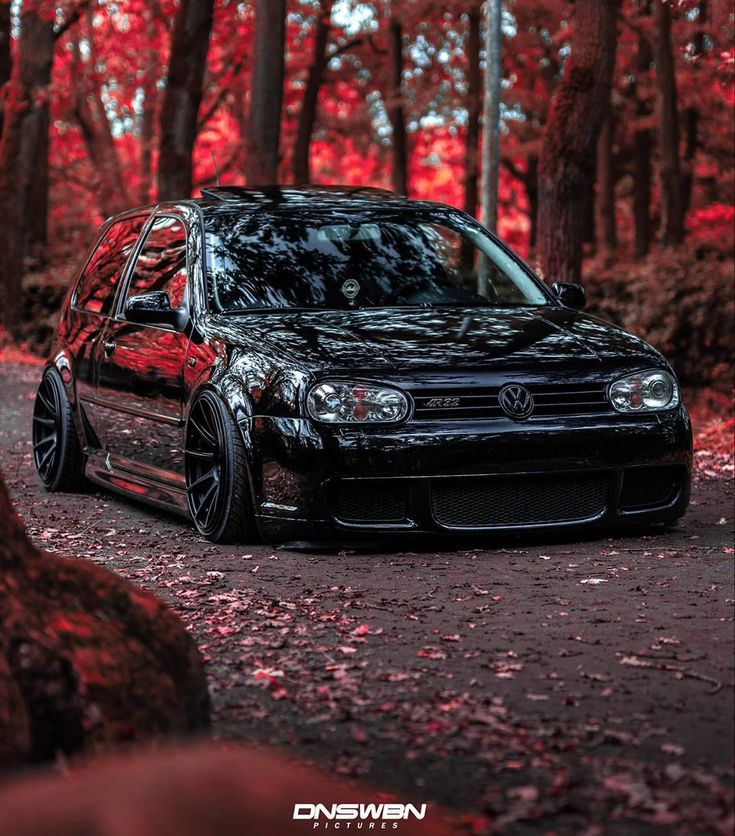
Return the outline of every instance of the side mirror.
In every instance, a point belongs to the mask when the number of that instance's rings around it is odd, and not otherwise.
[[[559,303],[565,307],[576,310],[580,310],[584,308],[586,303],[586,296],[585,291],[582,285],[573,283],[552,283],[552,291]]]
[[[172,309],[168,293],[161,291],[153,291],[129,297],[125,303],[124,314],[127,320],[136,323],[158,325],[170,325],[176,330],[183,330],[186,318],[184,312]]]

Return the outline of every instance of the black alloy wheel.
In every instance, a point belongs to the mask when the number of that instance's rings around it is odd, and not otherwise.
[[[191,516],[199,533],[211,541],[221,543],[238,543],[253,539],[255,528],[252,513],[252,503],[248,480],[247,460],[239,429],[224,404],[214,392],[206,390],[196,397],[189,414],[186,431],[185,470],[188,503]]]
[[[32,439],[34,463],[41,482],[48,491],[71,491],[79,489],[83,485],[84,458],[74,424],[72,409],[59,373],[52,367],[45,371],[37,392],[34,406]]]

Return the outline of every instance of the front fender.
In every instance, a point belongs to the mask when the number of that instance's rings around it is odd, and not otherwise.
[[[75,430],[82,449],[99,446],[94,435],[85,419],[78,400],[74,372],[74,363],[70,352],[64,347],[60,347],[53,354],[44,368],[42,375],[49,369],[54,369],[58,372],[71,407],[73,421]]]
[[[76,409],[77,403],[76,389],[73,372],[74,367],[72,357],[68,350],[64,348],[60,348],[51,358],[44,369],[43,374],[49,368],[53,367],[58,371],[62,381],[68,398],[71,405]]]
[[[256,509],[262,492],[262,464],[256,447],[253,441],[252,426],[253,405],[243,381],[233,375],[225,375],[220,378],[212,378],[202,381],[200,385],[192,391],[185,410],[184,420],[188,421],[191,408],[199,394],[204,390],[214,391],[227,408],[240,433],[240,437],[245,451],[248,467],[248,480]]]

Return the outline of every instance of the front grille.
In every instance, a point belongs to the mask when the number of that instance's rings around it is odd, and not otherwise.
[[[475,479],[437,479],[432,482],[432,509],[434,517],[439,524],[448,527],[493,527],[578,522],[593,519],[601,515],[606,509],[609,489],[609,478],[602,474],[587,475],[549,476],[526,475]]]
[[[334,515],[337,519],[351,523],[388,523],[399,522],[405,519],[406,511],[405,490],[403,486],[388,483],[374,484],[353,484],[342,482],[336,486],[333,492]]]
[[[506,417],[499,404],[498,395],[502,387],[417,389],[411,393],[415,403],[414,420],[485,418],[497,418]],[[556,416],[608,414],[614,411],[606,395],[606,388],[600,385],[560,384],[527,386],[534,399],[535,409],[529,420]]]
[[[678,493],[681,487],[683,474],[680,467],[670,466],[665,467],[633,469],[625,472],[623,478],[623,484],[619,503],[622,510],[631,510],[661,506],[665,506],[671,503]]]

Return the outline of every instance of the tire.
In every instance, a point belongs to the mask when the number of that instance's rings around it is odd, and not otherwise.
[[[199,533],[210,541],[223,544],[250,542],[257,540],[248,475],[248,464],[240,431],[226,406],[214,392],[206,390],[199,394],[192,405],[187,422],[186,433],[185,469],[189,511]]]
[[[85,486],[84,467],[85,460],[73,420],[73,411],[58,371],[52,367],[45,371],[37,391],[33,414],[33,460],[40,480],[47,491],[52,492],[64,491],[73,492]]]

